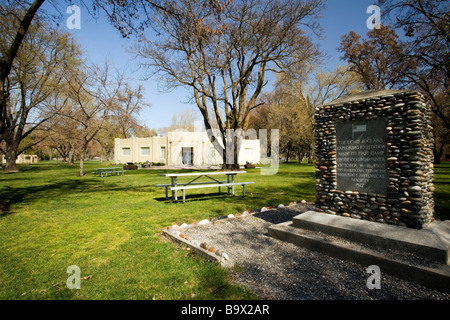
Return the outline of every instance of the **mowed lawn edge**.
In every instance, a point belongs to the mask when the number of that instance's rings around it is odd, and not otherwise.
[[[260,175],[260,169],[248,169],[246,174],[237,176],[239,181],[255,181],[247,187],[246,198],[242,197],[242,187],[236,187],[236,197],[218,195],[214,189],[189,190],[186,203],[173,203],[165,200],[164,188],[156,188],[155,184],[170,182],[168,178],[160,177],[158,173],[168,173],[174,171],[156,170],[126,171],[125,176],[94,177],[92,171],[98,167],[104,167],[106,163],[88,162],[85,168],[86,176],[77,177],[77,167],[62,163],[42,162],[36,165],[19,166],[20,172],[12,174],[0,173],[0,299],[155,299],[257,299],[255,295],[243,287],[233,284],[226,270],[210,262],[206,262],[161,236],[162,229],[173,224],[191,223],[206,219],[299,200],[315,201],[315,181],[313,165],[290,163],[281,165],[275,175]],[[450,166],[446,163],[435,168],[436,200],[437,215],[441,220],[448,219]],[[69,266],[77,266],[81,273],[80,289],[68,289],[67,281],[71,274],[66,272]]]

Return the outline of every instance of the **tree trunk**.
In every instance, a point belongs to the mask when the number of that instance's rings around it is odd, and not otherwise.
[[[233,143],[234,158],[232,170],[238,170],[240,169],[239,164],[239,151],[240,151],[238,147],[238,139],[239,138],[235,137]]]
[[[17,157],[16,149],[12,147],[9,147],[6,151],[5,158],[6,156],[6,165],[4,169],[5,172],[18,172],[16,165],[16,161]]]
[[[84,175],[84,155],[82,154],[80,154],[79,165],[79,177],[83,177]]]
[[[314,163],[313,159],[313,155],[312,152],[309,152],[308,155],[308,164],[310,164]]]
[[[70,156],[69,154],[69,159],[68,164],[70,165],[74,165],[75,159],[75,153],[72,149]]]
[[[68,164],[70,165],[74,165],[76,154],[75,149],[73,145],[70,145],[69,155],[69,159]]]
[[[225,170],[231,170],[235,171],[240,169],[238,158],[239,154],[238,146],[238,142],[236,138],[234,136],[230,138],[234,139],[233,140],[233,146],[227,144],[224,140],[224,144],[225,148],[223,150],[223,162],[222,169]],[[231,160],[229,156],[227,158],[227,148],[233,147],[233,156]]]
[[[8,127],[7,124],[7,117],[6,119],[7,111],[7,100],[9,99],[7,93],[4,89],[5,87],[5,79],[1,79],[0,84],[0,114],[1,118],[0,121],[0,142],[3,138],[4,134],[5,134]]]
[[[302,164],[305,156],[305,153],[301,152],[297,152],[299,153],[297,155],[299,164]]]
[[[437,141],[434,145],[433,151],[434,159],[434,164],[439,164],[441,163],[441,159],[443,155],[445,148],[448,135],[447,133],[442,139],[442,141],[439,147]]]
[[[79,175],[80,177],[84,176],[84,171],[83,173],[84,165],[84,160],[86,159],[89,142],[93,139],[92,138],[90,139],[85,139],[82,145],[82,147],[81,151],[79,155],[80,159],[78,160],[80,161],[79,168]]]
[[[438,150],[437,150],[436,144],[433,149],[434,159],[434,164],[439,164],[441,163],[441,159],[443,152],[443,147],[442,147]]]
[[[232,164],[225,164],[221,167],[225,170],[230,170],[235,171],[240,169],[239,164],[234,163]]]
[[[84,144],[83,145],[82,150],[79,155],[79,177],[83,177],[84,175],[84,162],[86,155],[87,151],[86,153],[87,147],[87,143],[86,143]]]
[[[37,11],[44,2],[46,0],[35,0],[26,11],[22,19],[20,19],[20,25],[13,40],[0,60],[0,131],[0,141],[8,129],[8,125],[6,117],[7,113],[7,102],[9,98],[9,94],[5,88],[5,84],[10,73],[15,58],[32,21]],[[15,168],[15,159],[13,165]]]
[[[7,163],[4,169],[4,171],[9,172],[18,172],[16,165],[16,163],[18,152],[18,144],[14,138],[15,136],[15,132],[11,128],[7,128],[9,129],[4,133],[4,137],[3,140],[5,144],[5,155]]]

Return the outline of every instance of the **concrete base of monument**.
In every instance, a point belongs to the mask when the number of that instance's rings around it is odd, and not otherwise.
[[[450,293],[450,274],[449,257],[450,235],[450,223],[437,221],[433,222],[426,228],[419,230],[349,218],[312,211],[308,211],[297,216],[291,221],[271,226],[268,230],[269,236],[341,259],[355,262],[366,266],[377,265],[382,272],[432,288],[443,292]]]

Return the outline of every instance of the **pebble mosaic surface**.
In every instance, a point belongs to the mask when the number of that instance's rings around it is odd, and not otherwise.
[[[414,91],[395,91],[385,90],[351,96],[347,100],[339,101],[316,108],[316,203],[318,211],[361,219],[416,228],[421,228],[433,221],[434,204],[433,197],[433,141],[430,105],[422,94]],[[385,119],[386,141],[386,178],[379,183],[386,181],[386,194],[380,194],[355,188],[341,188],[338,182],[339,161],[347,163],[345,158],[339,159],[337,149],[337,127],[341,124],[352,124],[355,132],[365,130],[365,125],[378,119]],[[355,165],[360,166],[368,170],[367,175],[373,177],[373,170],[380,170],[380,168],[367,169],[367,163],[354,161]],[[361,177],[365,172],[354,172]],[[349,168],[346,168],[346,174],[350,174]]]

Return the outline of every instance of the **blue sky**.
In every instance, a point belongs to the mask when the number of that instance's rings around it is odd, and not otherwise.
[[[68,30],[82,46],[85,56],[91,61],[100,63],[107,58],[118,68],[126,70],[127,75],[134,78],[133,83],[143,85],[145,89],[145,99],[152,104],[151,108],[142,111],[139,119],[149,127],[155,129],[169,125],[173,114],[181,112],[187,109],[197,109],[194,105],[186,104],[188,97],[188,92],[182,89],[166,93],[159,91],[156,77],[146,81],[141,80],[140,72],[137,67],[138,61],[134,60],[131,54],[127,52],[127,47],[134,43],[129,39],[123,39],[118,31],[103,17],[95,19],[81,7],[81,29]],[[364,36],[370,30],[366,27],[366,22],[370,15],[366,11],[369,5],[376,3],[376,0],[328,0],[327,8],[323,13],[323,17],[320,22],[324,30],[323,39],[317,41],[322,49],[328,53],[325,67],[329,70],[333,69],[339,64],[345,63],[340,60],[340,54],[337,50],[342,36],[350,31],[354,31]],[[61,24],[64,28],[66,17]],[[71,15],[66,13],[67,18]]]

